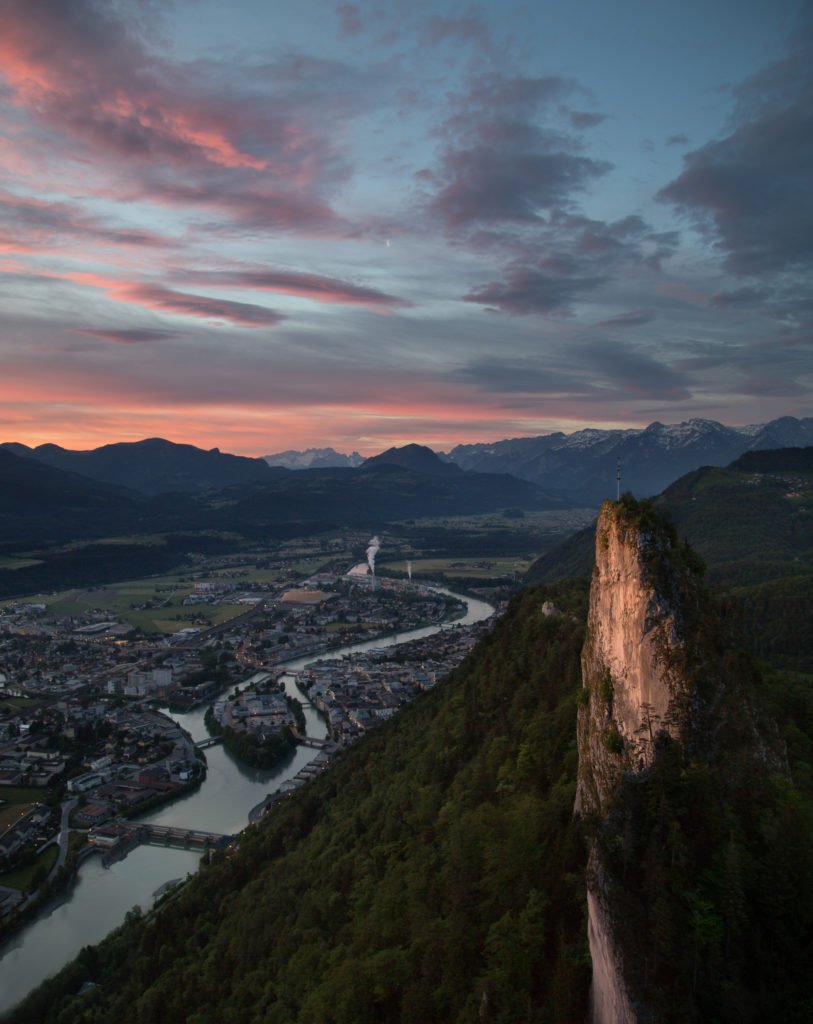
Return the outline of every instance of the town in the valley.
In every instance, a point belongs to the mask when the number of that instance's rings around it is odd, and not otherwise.
[[[223,740],[234,757],[250,752],[267,758],[280,742],[307,743],[301,706],[316,708],[327,724],[328,737],[307,767],[269,796],[263,809],[325,768],[334,756],[440,679],[462,660],[489,623],[454,625],[466,607],[450,593],[410,579],[379,578],[363,562],[346,572],[286,573],[283,580],[247,583],[236,573],[210,572],[200,563],[187,581],[182,603],[187,615],[203,612],[196,624],[148,634],[102,606],[58,615],[52,602],[36,598],[7,602],[0,609],[0,926],[7,927],[44,901],[69,878],[82,858],[99,849],[106,853],[135,836],[131,819],[199,785],[206,772],[206,746]],[[170,715],[204,704],[211,739],[196,743]],[[430,635],[393,646],[375,646],[375,639],[445,623]],[[233,613],[222,621],[207,613],[226,602]],[[298,700],[285,691],[283,679],[294,680]],[[366,649],[342,655],[341,650],[361,643]]]

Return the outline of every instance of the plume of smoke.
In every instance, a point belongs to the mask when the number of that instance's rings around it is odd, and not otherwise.
[[[373,536],[369,542],[366,551],[367,560],[372,574],[375,575],[375,562],[376,556],[380,548],[380,541],[377,536]]]
[[[412,564],[410,560],[406,560],[406,566],[408,577],[410,584],[412,580]]]

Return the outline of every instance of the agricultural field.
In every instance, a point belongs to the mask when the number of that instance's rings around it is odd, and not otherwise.
[[[468,559],[454,558],[430,558],[426,559],[416,558],[411,559],[412,571],[415,576],[452,576],[456,578],[487,579],[504,578],[513,578],[524,574],[534,559],[512,557],[494,558],[472,558]],[[405,561],[379,563],[381,568],[394,572],[406,574]]]
[[[2,786],[0,789],[0,799],[4,800],[9,804],[19,805],[22,804],[32,804],[44,801],[48,793],[48,789],[41,787],[15,786]]]
[[[49,612],[58,616],[81,616],[97,610],[109,613],[111,619],[119,620],[148,633],[173,633],[188,626],[219,625],[244,612],[247,607],[235,601],[239,590],[283,581],[291,571],[301,574],[313,573],[326,563],[326,555],[315,545],[300,543],[283,554],[260,554],[247,561],[245,556],[221,556],[210,559],[196,567],[164,575],[126,581],[89,589],[75,588],[47,595],[37,595],[36,600],[48,607]],[[238,591],[216,603],[185,606],[183,602],[199,583],[234,586]],[[15,603],[7,600],[3,605]]]
[[[18,570],[41,564],[41,559],[30,557],[8,555],[10,556],[0,556],[0,570]]]
[[[0,688],[0,709],[12,714],[35,708],[45,702],[39,698],[13,696],[6,696]],[[0,799],[4,793],[0,790]]]
[[[511,512],[494,512],[475,515],[419,518],[411,521],[416,527],[439,527],[462,530],[477,530],[489,532],[522,531],[532,534],[544,533],[554,535],[567,535],[590,524],[596,517],[596,509],[571,508],[554,510]]]
[[[38,598],[54,614],[60,616],[85,615],[92,610],[101,610],[109,613],[110,618],[125,622],[148,633],[157,632],[170,633],[203,620],[218,624],[244,611],[246,607],[230,602],[197,606],[184,606],[183,601],[193,590],[195,581],[184,574],[124,582],[90,590],[74,589]]]

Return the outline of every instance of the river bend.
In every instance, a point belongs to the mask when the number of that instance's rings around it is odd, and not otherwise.
[[[98,856],[91,857],[80,867],[77,879],[66,901],[19,932],[0,951],[0,1014],[19,1002],[31,989],[65,965],[84,946],[97,943],[122,922],[127,912],[135,906],[148,909],[157,890],[166,882],[196,872],[201,852],[146,846],[137,847],[125,858],[104,869]],[[271,770],[258,770],[241,765],[219,745],[206,750],[208,769],[205,781],[196,791],[155,810],[143,819],[149,822],[229,834],[237,833],[248,824],[248,812],[284,782],[294,777],[319,751],[301,746]],[[277,666],[294,670],[319,660],[372,649],[394,646],[437,633],[443,625],[434,625],[332,650],[320,656],[305,656]],[[494,612],[490,604],[440,588],[441,592],[465,602],[468,611],[455,622],[464,626],[482,621]],[[197,742],[208,735],[204,722],[205,707],[171,715]],[[327,733],[325,722],[313,708],[304,708],[308,736],[324,738]],[[301,696],[290,679],[285,682],[291,696]]]

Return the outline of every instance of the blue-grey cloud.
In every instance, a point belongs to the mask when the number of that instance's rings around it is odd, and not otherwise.
[[[706,233],[725,255],[728,267],[738,274],[757,274],[812,266],[813,256],[813,40],[807,34],[791,56],[748,81],[738,92],[740,103],[734,128],[725,136],[686,155],[683,173],[659,192],[660,199],[674,204],[694,219],[696,226]]]
[[[651,400],[674,402],[690,398],[689,377],[662,360],[620,343],[600,340],[574,343],[565,350],[544,354],[535,359],[527,357],[484,357],[472,360],[451,374],[453,379],[473,384],[481,391],[491,393],[531,394],[551,398],[591,398],[609,402],[626,399],[630,401]]]
[[[607,115],[593,112],[570,110],[567,115],[572,125],[578,129],[584,129],[597,126],[607,119]]]
[[[539,222],[551,208],[567,205],[573,193],[584,188],[588,182],[604,174],[611,166],[605,162],[563,152],[521,151],[511,152],[510,147],[495,149],[488,144],[448,153],[444,159],[442,173],[446,183],[432,201],[431,208],[450,227],[454,228],[493,221],[521,223]]]
[[[717,292],[711,298],[712,306],[722,309],[751,308],[762,304],[772,296],[773,290],[765,287],[749,286]]]
[[[490,309],[514,315],[569,313],[579,299],[633,268],[649,272],[657,269],[662,258],[675,250],[676,238],[672,233],[654,233],[640,216],[632,215],[610,223],[563,211],[556,211],[530,235],[519,239],[494,233],[469,235],[468,242],[470,248],[499,251],[500,242],[504,252],[516,254],[507,260],[499,277],[473,288],[463,297],[465,301],[480,304]]]
[[[340,37],[345,38],[355,36],[361,33],[363,25],[359,8],[353,4],[341,4],[336,7],[336,11],[339,21],[339,33]]]
[[[689,379],[686,375],[661,359],[625,344],[599,339],[581,344],[578,348],[579,355],[591,369],[592,374],[598,380],[626,395],[632,400],[644,399],[666,401],[680,401],[690,398]]]
[[[506,269],[503,280],[491,282],[473,289],[463,297],[464,301],[479,304],[491,309],[514,315],[543,314],[569,309],[577,296],[598,286],[604,280],[600,277],[578,276],[560,276],[527,266],[513,266]]]
[[[582,155],[578,141],[553,125],[559,111],[551,106],[572,95],[585,93],[575,82],[556,76],[525,78],[488,73],[473,81],[467,94],[457,97],[452,114],[439,130],[444,143],[439,166],[429,177],[435,188],[428,210],[452,231],[492,223],[516,224],[541,222],[552,210],[571,208],[573,195],[609,171],[611,164]]]
[[[637,309],[608,318],[599,322],[594,326],[601,327],[627,327],[644,325],[653,321],[656,317],[656,313],[650,309]]]
[[[541,396],[564,396],[585,398],[596,394],[596,386],[587,373],[557,365],[555,360],[524,358],[499,359],[495,357],[484,357],[471,360],[448,374],[450,380],[475,386],[481,392],[495,394],[531,394]]]

